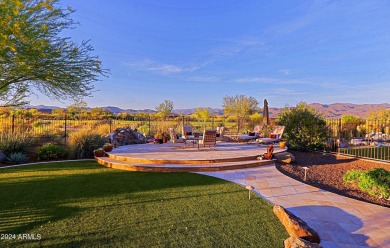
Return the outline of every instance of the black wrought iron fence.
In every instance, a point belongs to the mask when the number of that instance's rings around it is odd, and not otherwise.
[[[146,117],[130,116],[125,119],[115,118],[107,118],[99,119],[65,115],[63,116],[51,116],[53,115],[38,116],[8,115],[0,117],[0,133],[8,132],[15,133],[23,133],[35,138],[40,137],[48,139],[62,139],[65,144],[68,136],[73,132],[85,129],[94,131],[103,134],[108,134],[119,128],[129,127],[147,135],[153,135],[162,132],[167,132],[168,128],[173,127],[180,133],[182,125],[192,125],[195,130],[201,131],[205,129],[215,128],[218,126],[227,126],[235,130],[236,123],[226,121],[226,117],[216,118],[212,118],[206,121],[193,118],[188,116],[170,117],[144,116]]]
[[[367,158],[386,161],[390,161],[390,120],[360,120],[353,122],[344,123],[341,119],[328,119],[327,123],[329,131],[331,137],[328,142],[328,146],[332,151],[347,155],[358,157]]]

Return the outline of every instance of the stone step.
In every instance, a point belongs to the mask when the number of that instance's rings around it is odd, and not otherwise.
[[[241,162],[255,160],[260,155],[250,156],[235,157],[225,158],[220,157],[216,158],[209,157],[211,158],[195,158],[197,159],[191,158],[192,159],[186,158],[166,159],[162,159],[142,158],[132,157],[131,154],[124,154],[108,153],[108,157],[115,160],[128,162],[140,164],[207,164],[214,163],[237,162]]]
[[[217,171],[239,169],[255,167],[266,165],[274,165],[276,161],[272,160],[257,160],[255,159],[242,161],[228,162],[201,163],[192,164],[166,163],[142,163],[130,161],[123,161],[111,158],[112,157],[95,157],[96,161],[100,164],[107,167],[112,168],[124,170],[134,171],[153,172],[196,172]]]

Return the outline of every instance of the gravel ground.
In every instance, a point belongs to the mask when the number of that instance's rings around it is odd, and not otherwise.
[[[278,170],[284,174],[297,180],[303,182],[304,176],[304,171],[303,166],[308,167],[307,178],[306,183],[334,193],[383,206],[390,207],[390,201],[371,196],[366,193],[361,191],[357,188],[344,184],[343,180],[343,176],[347,171],[352,169],[369,170],[375,168],[383,168],[390,170],[390,163],[380,163],[371,161],[354,159],[354,158],[331,155],[331,154],[324,155],[321,153],[313,153],[307,152],[289,151],[295,156],[296,160],[293,164],[284,164],[278,162],[276,166]]]

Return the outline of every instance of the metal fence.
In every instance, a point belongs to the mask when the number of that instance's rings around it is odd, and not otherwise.
[[[35,138],[44,138],[47,140],[53,139],[57,140],[61,139],[65,144],[67,141],[67,137],[73,132],[84,129],[94,130],[99,133],[104,134],[108,134],[119,128],[124,128],[129,127],[147,135],[153,135],[162,132],[167,132],[168,128],[173,127],[180,133],[182,125],[192,125],[195,130],[201,131],[204,129],[212,129],[218,126],[225,126],[232,130],[236,130],[237,123],[225,117],[216,118],[214,117],[207,121],[198,120],[188,116],[172,117],[161,118],[154,116],[150,116],[142,117],[132,116],[125,119],[107,118],[102,119],[90,118],[82,118],[75,116],[53,116],[49,115],[43,116],[35,116],[9,115],[0,117],[0,132],[23,133]]]
[[[108,134],[119,128],[131,127],[146,135],[153,135],[157,133],[166,131],[171,127],[175,128],[179,134],[183,125],[192,125],[195,130],[201,131],[205,129],[215,128],[218,126],[225,126],[231,133],[244,132],[249,128],[248,123],[240,128],[236,119],[222,116],[214,117],[207,121],[199,120],[189,116],[185,116],[162,118],[150,115],[145,117],[131,116],[125,119],[107,118],[101,119],[85,118],[74,116],[56,116],[50,115],[38,116],[10,115],[0,117],[0,133],[7,132],[28,134],[29,136],[43,138],[48,141],[53,140],[61,140],[64,144],[71,133],[83,129],[89,129],[94,130],[102,134]],[[330,134],[330,138],[327,145],[329,150],[350,156],[390,161],[390,120],[360,120],[353,122],[345,123],[340,119],[327,119],[326,122]],[[273,123],[278,122],[272,119]]]
[[[340,119],[331,119],[327,120],[327,124],[330,134],[330,138],[328,145],[331,150],[340,154],[362,158],[366,158],[390,162],[390,120],[357,120],[354,122],[349,122],[345,123]]]

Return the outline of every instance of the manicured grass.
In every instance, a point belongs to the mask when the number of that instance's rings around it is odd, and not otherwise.
[[[201,175],[185,173],[150,173],[130,172],[104,168],[91,161],[85,162],[51,163],[0,170],[0,234],[40,234],[41,239],[33,241],[17,240],[0,240],[0,247],[12,247],[19,246],[32,247],[45,246],[68,247],[212,247],[283,247],[283,240],[289,236],[272,211],[272,206],[256,195],[249,201],[247,192],[243,187],[221,180]]]
[[[382,160],[390,160],[390,147],[388,146],[381,146],[379,147],[364,147],[348,148],[344,148],[340,149],[340,153],[350,155],[362,157],[375,159]]]

